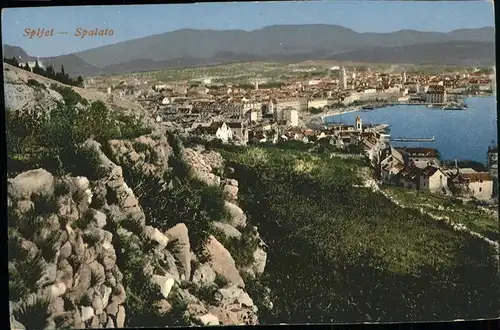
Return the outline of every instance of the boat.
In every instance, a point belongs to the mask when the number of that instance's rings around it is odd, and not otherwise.
[[[466,106],[456,103],[449,103],[442,107],[442,110],[462,110],[466,109]]]

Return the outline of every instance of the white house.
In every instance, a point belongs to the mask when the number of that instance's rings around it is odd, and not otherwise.
[[[216,134],[216,138],[217,138],[221,140],[225,143],[226,143],[233,139],[233,131],[225,124],[227,123],[222,123],[222,125],[217,129]]]
[[[432,193],[436,193],[446,191],[448,191],[448,176],[444,173],[438,168],[433,166],[428,166],[420,171],[419,186],[422,191],[423,190],[428,191]]]
[[[288,108],[283,110],[283,119],[286,120],[289,125],[293,127],[297,127],[299,124],[299,119],[298,112],[296,109],[292,109]]]
[[[493,181],[488,172],[478,172],[474,173],[461,173],[462,177],[467,180],[468,184],[468,192],[474,197],[480,200],[490,200],[493,195]]]

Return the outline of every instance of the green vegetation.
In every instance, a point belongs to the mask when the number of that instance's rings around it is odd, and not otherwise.
[[[50,65],[45,69],[40,67],[36,61],[35,66],[31,69],[26,62],[25,66],[20,66],[19,61],[15,57],[11,58],[6,58],[4,57],[3,61],[8,64],[12,65],[16,67],[20,67],[27,71],[32,71],[32,72],[67,85],[70,85],[79,87],[83,87],[84,83],[83,79],[80,75],[75,79],[70,78],[68,74],[66,73],[62,64],[60,73],[55,71],[52,65]],[[29,80],[28,83],[29,86]]]
[[[431,214],[442,217],[446,216],[456,223],[461,223],[465,225],[470,229],[479,233],[493,240],[498,241],[500,237],[498,230],[498,219],[493,215],[489,214],[485,211],[472,204],[466,204],[459,200],[433,194],[396,187],[384,187],[384,191],[395,198],[406,206],[418,208],[422,207]]]
[[[228,250],[235,261],[236,265],[240,268],[250,266],[254,262],[254,258],[253,254],[255,250],[259,247],[259,239],[255,237],[252,231],[252,226],[247,226],[241,230],[242,235],[240,238],[232,237],[228,237],[220,230],[216,228],[212,229],[214,235],[219,242]]]
[[[134,138],[151,132],[151,130],[143,127],[133,120],[110,111],[102,101],[96,101],[88,106],[88,102],[70,88],[64,87],[51,86],[63,95],[65,104],[60,104],[49,113],[34,116],[26,112],[20,112],[6,111],[6,120],[8,160],[7,166],[8,173],[12,175],[27,170],[41,167],[56,173],[72,173],[78,175],[87,175],[91,178],[98,174],[92,171],[97,161],[96,155],[79,147],[78,145],[91,137],[102,143],[110,139],[121,138]],[[84,106],[80,109],[75,108],[78,103]]]
[[[365,188],[354,188],[360,181],[358,170],[364,166],[362,161],[340,159],[295,149],[283,150],[273,147],[251,147],[244,149],[233,148],[221,151],[234,169],[240,187],[239,200],[268,245],[268,258],[275,261],[268,264],[262,281],[266,281],[272,290],[275,307],[263,322],[358,322],[362,320],[383,321],[424,320],[486,317],[486,315],[497,315],[499,310],[497,268],[491,248],[484,242],[469,235],[448,230],[441,224],[415,210],[401,209],[380,194]]]
[[[224,207],[224,200],[221,188],[207,185],[192,176],[189,168],[184,159],[180,156],[181,141],[173,136],[169,136],[170,145],[173,146],[174,154],[169,157],[169,166],[171,170],[167,171],[162,178],[147,175],[138,170],[124,165],[123,170],[126,181],[136,194],[144,211],[148,223],[164,231],[179,223],[185,223],[189,228],[192,247],[201,247],[211,233],[211,221],[222,221],[227,218],[227,212]],[[167,187],[166,183],[170,183],[172,188]]]
[[[46,85],[37,81],[38,80],[32,79],[28,79],[27,84],[29,86],[36,87],[34,88],[46,89]]]

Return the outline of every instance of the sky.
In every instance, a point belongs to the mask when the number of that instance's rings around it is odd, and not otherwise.
[[[358,32],[389,32],[405,29],[445,32],[462,28],[475,28],[494,25],[494,11],[492,2],[482,1],[362,1],[332,1],[283,2],[211,3],[190,4],[107,6],[14,8],[2,9],[2,43],[22,47],[29,55],[42,57],[66,54],[101,46],[184,28],[221,30],[228,29],[254,30],[266,26],[280,24],[332,24],[344,26]],[[81,38],[75,35],[77,28],[90,30],[97,29],[113,29],[113,35]],[[68,33],[38,38],[30,38],[23,36],[26,28],[51,30]]]

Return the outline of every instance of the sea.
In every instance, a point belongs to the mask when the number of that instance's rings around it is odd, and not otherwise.
[[[443,110],[439,108],[428,108],[422,105],[397,105],[373,110],[352,112],[326,117],[324,122],[331,123],[340,123],[353,125],[357,116],[361,118],[364,124],[388,124],[391,137],[398,138],[416,138],[420,137],[427,138],[435,137],[435,142],[393,142],[393,146],[422,147],[438,149],[443,160],[472,160],[486,164],[488,146],[497,144],[497,115],[496,96],[486,96],[482,97],[471,97],[464,100],[467,106],[466,110],[461,111]]]

